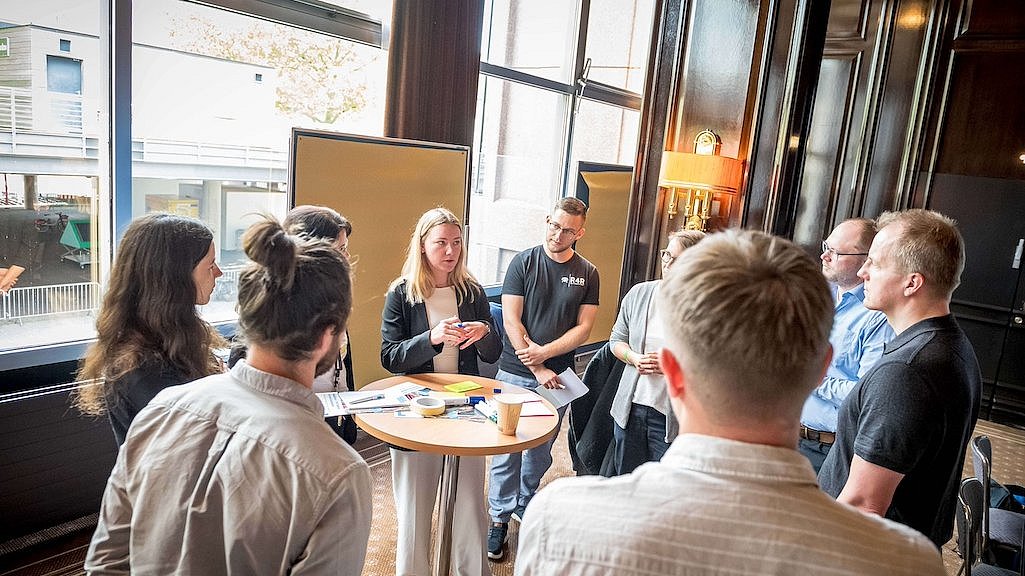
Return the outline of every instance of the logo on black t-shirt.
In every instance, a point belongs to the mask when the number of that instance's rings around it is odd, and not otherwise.
[[[564,276],[561,278],[561,282],[570,286],[585,286],[585,277],[576,277],[572,275],[568,276]]]

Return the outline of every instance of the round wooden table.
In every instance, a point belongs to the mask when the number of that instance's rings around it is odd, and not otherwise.
[[[435,553],[434,574],[448,576],[450,567],[451,539],[451,521],[455,500],[460,456],[482,456],[518,452],[540,445],[550,439],[556,432],[559,419],[553,406],[543,398],[539,400],[551,411],[552,416],[521,417],[515,435],[506,435],[499,432],[496,424],[488,420],[477,422],[461,419],[431,418],[400,418],[389,412],[353,414],[356,423],[374,437],[399,447],[444,455],[441,484],[442,506],[439,512],[439,531]],[[385,378],[366,385],[360,390],[380,390],[402,383],[411,382],[433,390],[444,391],[444,385],[471,380],[483,387],[467,392],[466,396],[483,396],[490,399],[497,389],[504,393],[533,393],[523,388],[488,378],[458,374],[427,373]]]

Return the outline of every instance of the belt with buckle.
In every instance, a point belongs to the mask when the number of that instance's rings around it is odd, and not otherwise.
[[[828,445],[832,445],[835,440],[835,433],[831,432],[821,431],[809,428],[801,424],[800,431],[800,437],[815,442],[819,442]]]

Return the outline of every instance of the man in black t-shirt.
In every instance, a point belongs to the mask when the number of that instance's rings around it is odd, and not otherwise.
[[[866,512],[882,515],[921,531],[940,548],[952,535],[955,499],[961,475],[966,447],[978,416],[981,390],[981,376],[974,350],[950,313],[949,302],[964,266],[964,242],[952,220],[932,211],[913,210],[882,215],[878,222],[879,230],[859,275],[865,280],[865,307],[883,311],[897,336],[885,346],[883,357],[852,391],[839,411],[837,438],[818,476],[823,491]]]
[[[574,350],[588,339],[597,312],[599,288],[598,272],[593,265],[573,250],[573,243],[583,236],[587,206],[577,198],[562,198],[548,218],[545,243],[516,254],[508,268],[503,285],[502,308],[505,339],[496,379],[533,390],[539,385],[549,388],[560,388],[558,374],[573,365]],[[495,560],[503,558],[509,518],[520,520],[542,477],[552,463],[551,450],[553,439],[525,452],[493,456],[489,478],[489,512],[493,522],[488,534],[488,557]],[[565,411],[565,407],[559,410],[560,423]]]

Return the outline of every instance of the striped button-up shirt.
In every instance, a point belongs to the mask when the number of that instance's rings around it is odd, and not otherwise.
[[[720,438],[690,434],[678,437],[660,462],[645,464],[629,475],[606,479],[593,477],[560,479],[538,492],[526,510],[520,532],[515,574],[522,576],[558,574],[562,576],[612,574],[620,576],[701,574],[848,575],[945,575],[939,552],[925,536],[906,527],[836,502],[817,487],[814,474],[807,460],[794,449],[744,443]]]

